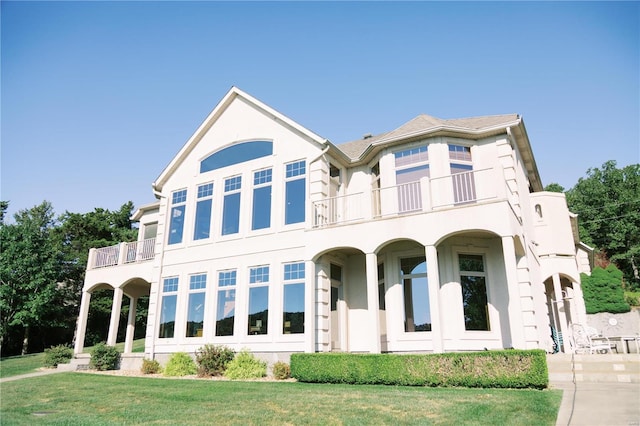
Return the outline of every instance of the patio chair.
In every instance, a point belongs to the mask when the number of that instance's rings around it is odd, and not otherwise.
[[[615,343],[611,343],[608,338],[600,335],[595,328],[579,324],[572,324],[571,328],[572,332],[572,337],[573,349],[576,354],[581,353],[587,353],[591,354],[598,353],[611,353],[612,349],[617,349]]]

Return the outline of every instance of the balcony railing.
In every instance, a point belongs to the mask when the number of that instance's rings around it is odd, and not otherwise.
[[[155,255],[155,238],[151,238],[140,241],[120,243],[112,246],[94,249],[90,250],[89,268],[94,269],[146,261],[153,259]]]
[[[363,219],[363,199],[364,193],[355,193],[350,195],[331,197],[313,203],[314,221],[314,227],[321,227]]]

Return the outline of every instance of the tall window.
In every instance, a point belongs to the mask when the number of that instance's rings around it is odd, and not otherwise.
[[[269,266],[250,267],[249,296],[248,334],[253,335],[267,334],[268,317],[269,273]]]
[[[262,229],[270,227],[271,213],[271,195],[272,169],[265,169],[254,173],[253,205],[252,218],[252,230]]]
[[[182,243],[187,194],[187,189],[172,192],[171,205],[172,205],[169,231],[168,244]]]
[[[289,334],[304,333],[305,311],[305,266],[304,262],[284,264],[284,292],[283,315],[283,334]]]
[[[396,183],[398,187],[398,207],[400,213],[420,210],[422,207],[421,192],[419,180],[423,177],[429,177],[429,161],[427,145],[405,150],[395,153]]]
[[[225,271],[220,271],[218,275],[218,296],[216,320],[216,336],[232,336],[234,332],[234,325],[236,297],[236,270],[227,270]]]
[[[378,290],[379,306],[379,310],[386,311],[385,292],[384,269],[384,264],[380,263],[377,268],[378,274]]]
[[[203,184],[197,187],[197,199],[196,214],[194,232],[194,240],[204,239],[209,238],[210,234],[213,188],[213,183]]]
[[[224,180],[224,200],[222,226],[222,235],[234,234],[239,232],[240,202],[241,192],[241,176],[236,176]]]
[[[178,285],[178,277],[172,277],[163,279],[162,297],[159,330],[159,338],[174,338],[175,322],[176,308]]]
[[[306,166],[305,161],[299,161],[290,164],[286,164],[285,177],[285,224],[301,223],[305,221],[306,187]]]
[[[413,257],[401,259],[401,276],[403,284],[404,296],[405,318],[405,332],[412,332],[431,331],[431,325],[426,260],[424,256]]]
[[[449,145],[450,170],[452,177],[454,196],[455,203],[462,203],[476,200],[476,195],[471,153],[471,148],[467,146],[455,145]]]
[[[186,337],[202,337],[203,333],[205,299],[206,279],[206,274],[190,275],[189,298],[187,316],[186,333]]]
[[[486,277],[483,255],[459,254],[460,284],[461,282],[464,313],[465,325],[465,330],[477,330],[490,331],[487,297],[486,284]]]

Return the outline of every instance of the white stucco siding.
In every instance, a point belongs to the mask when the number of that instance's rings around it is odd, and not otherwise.
[[[533,235],[537,244],[537,252],[539,256],[552,255],[575,256],[575,245],[571,228],[569,213],[563,193],[542,192],[531,194],[531,204],[533,205],[534,227],[535,231]]]

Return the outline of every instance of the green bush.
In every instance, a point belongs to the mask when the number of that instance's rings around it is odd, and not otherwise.
[[[470,353],[425,354],[417,355],[383,354],[300,353],[291,355],[291,376],[302,382],[399,385],[420,386],[451,386],[497,388],[546,388],[548,384],[548,374],[545,351],[539,350],[502,350]]]
[[[156,360],[143,359],[142,367],[141,368],[141,372],[144,374],[156,374],[161,372],[162,370],[160,365],[158,361]]]
[[[120,354],[116,347],[107,345],[103,342],[102,342],[95,345],[91,351],[90,367],[100,371],[117,369],[120,361]]]
[[[266,376],[267,367],[267,363],[255,358],[254,355],[245,350],[243,350],[235,356],[233,360],[228,363],[224,376],[233,380],[240,379],[249,379],[260,378]]]
[[[57,345],[44,350],[44,366],[50,368],[55,368],[59,364],[64,364],[69,362],[73,356],[73,351],[70,347],[63,345]]]
[[[196,365],[193,359],[187,353],[183,352],[177,352],[172,354],[167,364],[164,369],[164,376],[179,376],[192,375],[197,373]]]
[[[629,304],[631,306],[640,306],[640,292],[625,292],[625,302]]]
[[[287,363],[279,361],[279,362],[274,363],[273,367],[272,368],[273,376],[278,380],[284,380],[290,378],[291,374],[290,371],[290,367]]]
[[[587,314],[593,314],[602,312],[617,313],[624,313],[630,311],[630,306],[625,300],[622,284],[623,273],[613,264],[609,264],[606,268],[596,267],[592,270],[591,275],[581,274],[581,282],[586,310]]]
[[[208,376],[218,376],[223,374],[228,364],[235,357],[235,352],[229,347],[222,345],[212,345],[208,344],[196,351],[196,362],[198,365],[197,375],[201,377]]]

